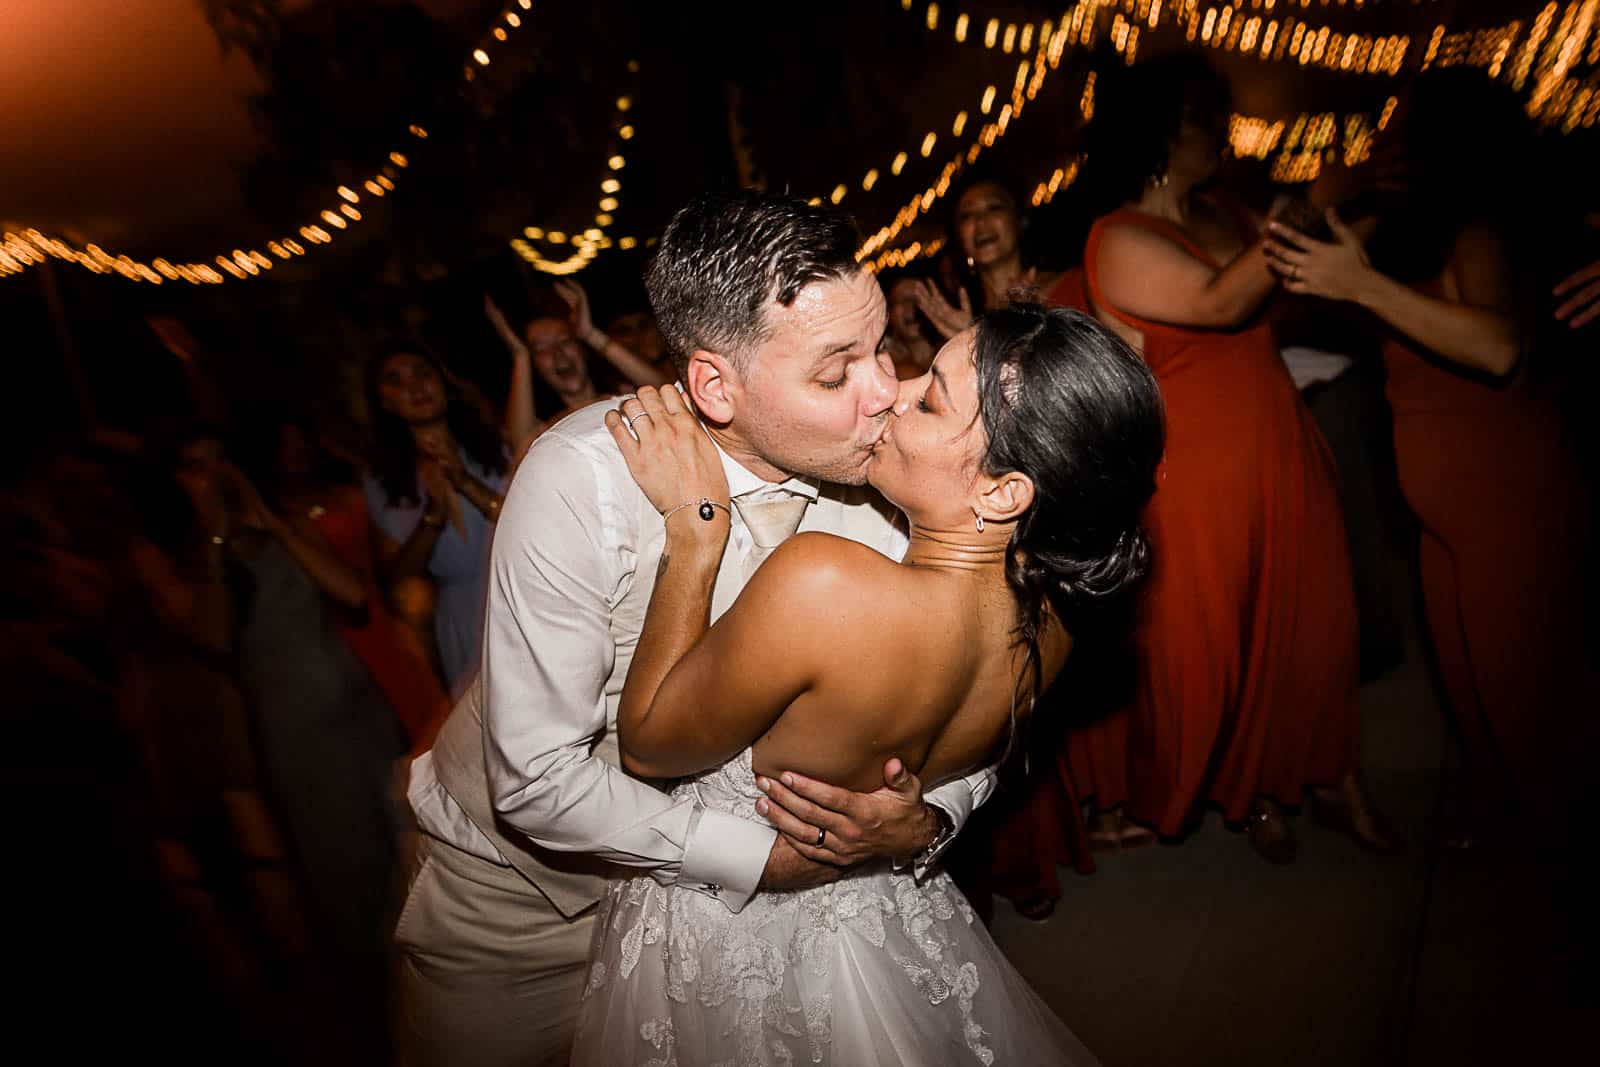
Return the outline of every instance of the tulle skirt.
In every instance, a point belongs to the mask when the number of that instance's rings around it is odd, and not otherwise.
[[[759,894],[737,915],[709,895],[638,878],[614,884],[599,915],[572,1063],[580,1065],[686,1067],[812,1063],[838,1067],[962,1065],[1088,1065],[1098,1063],[1006,960],[950,879],[941,872],[921,882],[879,866],[854,873],[835,885],[803,891]]]

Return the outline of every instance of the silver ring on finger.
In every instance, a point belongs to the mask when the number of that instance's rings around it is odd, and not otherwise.
[[[626,425],[629,431],[633,433],[633,424],[640,419],[649,418],[650,412],[641,412],[631,417],[625,416]]]
[[[826,834],[825,828],[818,828],[818,836],[814,847],[818,848],[822,848],[824,845]]]

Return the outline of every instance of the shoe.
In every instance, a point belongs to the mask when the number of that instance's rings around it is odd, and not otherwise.
[[[1311,814],[1319,824],[1351,836],[1362,849],[1377,855],[1396,855],[1404,849],[1404,842],[1389,824],[1382,814],[1370,805],[1363,789],[1352,779],[1330,790],[1311,789],[1309,793]]]
[[[1247,834],[1251,845],[1258,854],[1275,865],[1287,865],[1295,860],[1298,850],[1297,841],[1289,824],[1276,804],[1258,800],[1253,805],[1247,821]]]
[[[1156,832],[1141,825],[1124,819],[1118,838],[1119,847],[1123,849],[1134,849],[1155,844],[1159,838]]]
[[[1121,846],[1122,826],[1120,813],[1116,810],[1092,813],[1087,836],[1092,852],[1109,852],[1118,850]]]
[[[1043,893],[1027,894],[1013,902],[1014,909],[1021,917],[1034,922],[1043,923],[1052,916],[1057,906],[1058,898]]]

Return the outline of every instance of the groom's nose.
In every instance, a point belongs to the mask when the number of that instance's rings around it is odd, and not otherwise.
[[[892,371],[886,372],[879,361],[873,360],[871,364],[871,377],[867,383],[864,395],[864,414],[871,419],[885,414],[893,408],[897,400],[899,383]]]
[[[910,379],[897,382],[897,395],[893,410],[897,417],[902,415],[908,410],[913,398],[914,390],[913,386],[917,379]]]

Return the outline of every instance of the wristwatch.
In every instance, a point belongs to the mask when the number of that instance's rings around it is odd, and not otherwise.
[[[913,867],[919,867],[931,862],[955,836],[954,824],[948,812],[938,805],[928,804],[937,821],[937,828],[933,838],[927,846],[913,857]]]

